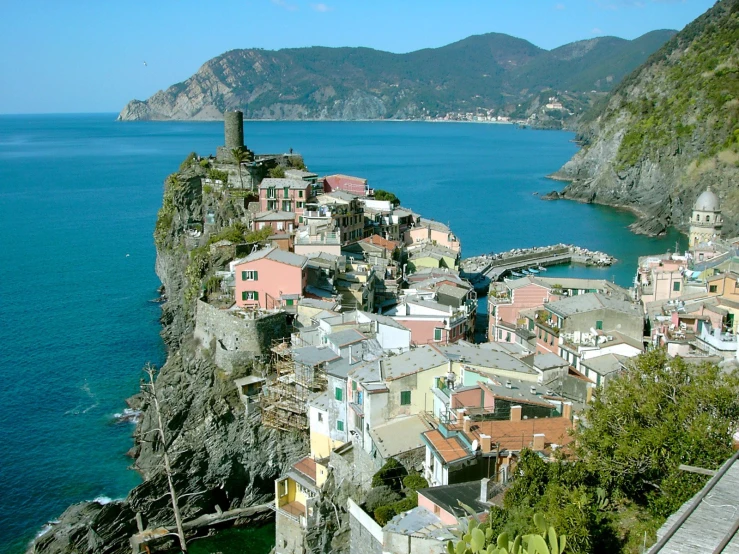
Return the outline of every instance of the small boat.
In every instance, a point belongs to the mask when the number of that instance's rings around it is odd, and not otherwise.
[[[528,272],[531,274],[535,274],[534,275],[539,273],[539,270],[534,268],[528,268]]]
[[[537,269],[541,272],[546,272],[547,270],[546,268],[542,266],[538,266],[539,267]]]
[[[527,269],[523,269],[522,268],[521,273],[525,275],[529,275],[530,273]]]
[[[515,271],[511,271],[511,275],[515,277],[522,277],[525,276],[521,273]]]

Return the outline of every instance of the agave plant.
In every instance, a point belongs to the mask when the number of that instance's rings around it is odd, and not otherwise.
[[[452,554],[563,554],[566,544],[566,538],[563,534],[558,536],[553,526],[549,526],[543,516],[538,513],[534,515],[534,522],[541,534],[530,534],[517,536],[511,541],[507,533],[501,533],[493,543],[493,534],[487,523],[481,523],[469,507],[462,505],[473,517],[468,521],[466,533],[461,533],[460,541],[454,544],[450,540],[447,544],[447,553]]]

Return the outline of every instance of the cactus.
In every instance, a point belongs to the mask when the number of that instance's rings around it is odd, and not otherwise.
[[[541,534],[530,534],[516,537],[512,542],[507,533],[501,533],[493,543],[492,531],[486,523],[481,523],[476,519],[469,519],[467,525],[467,530],[456,545],[448,540],[447,547],[447,554],[563,554],[566,546],[566,538],[563,534],[558,536],[553,526],[548,526],[546,520],[541,514],[537,513],[534,517],[534,523]]]

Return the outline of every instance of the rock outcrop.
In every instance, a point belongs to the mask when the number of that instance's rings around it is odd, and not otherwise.
[[[181,496],[180,507],[185,521],[221,510],[242,508],[265,503],[274,498],[274,479],[308,451],[305,435],[282,433],[262,426],[258,417],[247,416],[232,380],[239,375],[227,375],[215,366],[209,351],[193,338],[193,300],[188,290],[192,288],[193,248],[188,246],[186,228],[190,221],[202,221],[202,194],[200,177],[204,171],[196,164],[184,164],[183,170],[168,179],[155,233],[157,248],[156,271],[162,283],[165,299],[162,313],[163,337],[168,349],[168,357],[156,380],[166,428],[168,451],[172,460],[175,487]],[[102,505],[94,502],[77,504],[66,510],[57,523],[30,546],[29,552],[37,554],[121,554],[131,552],[129,537],[137,532],[136,513],[140,513],[145,527],[172,526],[174,522],[165,475],[162,469],[162,444],[157,440],[155,412],[145,396],[139,395],[130,402],[143,412],[135,432],[135,444],[130,453],[135,457],[134,467],[145,479],[125,499]],[[241,202],[221,206],[217,223],[226,223],[230,217],[239,217]]]
[[[695,198],[709,185],[720,195],[725,220],[724,236],[739,234],[739,59],[739,0],[723,0],[689,25],[618,86],[601,108],[591,113],[581,127],[578,136],[584,147],[552,177],[569,182],[560,195],[565,198],[627,208],[642,216],[633,228],[637,233],[660,234],[670,225],[685,230]]]

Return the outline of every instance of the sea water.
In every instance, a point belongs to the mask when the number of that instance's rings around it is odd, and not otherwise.
[[[0,429],[0,554],[23,552],[29,540],[73,502],[122,498],[140,481],[125,454],[130,447],[133,425],[114,418],[125,409],[124,398],[136,392],[144,363],[162,364],[165,355],[159,336],[157,289],[152,232],[165,178],[192,150],[206,156],[223,143],[222,123],[116,122],[114,114],[92,115],[0,116]],[[544,178],[577,152],[572,133],[525,130],[503,125],[390,122],[245,122],[246,145],[257,153],[300,152],[311,170],[320,174],[343,173],[367,177],[371,186],[396,192],[406,207],[450,225],[462,242],[464,256],[563,242],[605,251],[621,260],[611,268],[551,267],[547,275],[594,276],[630,285],[639,255],[665,251],[684,239],[673,232],[662,238],[637,237],[626,229],[635,218],[627,212],[564,201],[544,202],[537,196],[561,186]]]

